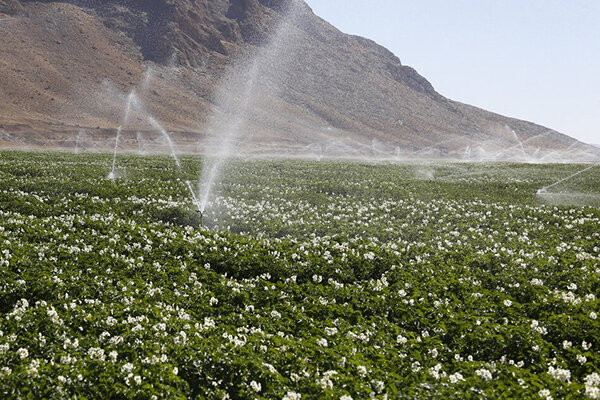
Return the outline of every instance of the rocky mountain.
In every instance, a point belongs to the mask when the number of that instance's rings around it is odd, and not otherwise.
[[[439,156],[465,154],[475,157],[496,154],[547,154],[558,151],[588,152],[590,148],[560,133],[532,123],[506,117],[444,98],[412,68],[404,65],[393,53],[365,38],[344,34],[317,16],[302,0],[62,0],[52,1],[0,0],[0,140],[0,144],[73,147],[83,138],[100,148],[111,143],[116,127],[122,124],[127,95],[133,89],[139,98],[124,128],[129,136],[124,147],[136,147],[136,132],[141,132],[148,142],[160,144],[157,121],[173,134],[178,146],[192,152],[219,135],[219,122],[237,116],[247,146],[294,152],[317,147],[321,152],[349,147],[372,152]],[[230,104],[243,108],[238,114]]]

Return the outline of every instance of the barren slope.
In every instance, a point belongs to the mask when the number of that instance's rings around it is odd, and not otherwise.
[[[122,119],[126,93],[135,88],[141,100],[152,115],[175,134],[178,141],[190,145],[211,134],[210,115],[220,107],[216,97],[237,90],[223,82],[231,73],[231,65],[254,54],[267,51],[275,34],[280,51],[259,66],[258,81],[252,90],[249,117],[242,128],[263,144],[298,146],[347,138],[360,143],[380,143],[382,147],[399,146],[416,150],[432,146],[439,154],[489,145],[515,147],[518,139],[529,145],[545,149],[558,149],[582,147],[570,138],[538,125],[504,117],[446,99],[412,68],[403,65],[395,55],[370,40],[344,34],[317,16],[302,1],[280,0],[143,0],[33,1],[0,0],[0,99],[0,140],[48,145],[73,146],[76,134],[83,129],[98,140],[109,140]],[[128,132],[153,130],[140,112],[126,126]],[[154,72],[144,76],[149,67]]]

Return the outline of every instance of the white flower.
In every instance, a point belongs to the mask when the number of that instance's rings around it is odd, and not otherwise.
[[[578,354],[577,357],[577,361],[582,365],[584,365],[587,361],[587,357],[586,357],[582,355]]]
[[[586,396],[592,399],[596,400],[600,399],[600,388],[597,386],[600,385],[600,374],[596,373],[589,374],[584,380],[585,384]]]
[[[38,367],[40,366],[40,362],[37,360],[32,360],[30,364],[27,369],[27,373],[31,375],[37,375],[38,373]]]
[[[211,297],[210,301],[209,299],[209,304],[212,306],[217,305],[219,301],[218,300],[217,298],[213,297]]]
[[[320,379],[316,382],[323,388],[321,389],[325,390],[333,388],[333,383],[329,377],[325,376]]]
[[[354,399],[350,396],[348,395],[344,395],[342,396],[341,396],[339,400],[352,400]]]
[[[397,343],[402,345],[407,343],[408,341],[409,340],[405,337],[401,335],[398,335],[396,339]]]
[[[531,329],[537,332],[542,335],[543,335],[547,334],[547,330],[545,327],[541,326],[537,320],[532,320],[531,325],[530,324]]]
[[[95,359],[103,361],[105,360],[105,352],[103,349],[97,348],[93,348],[93,347],[88,350],[88,355],[91,359]]]
[[[187,341],[187,334],[184,332],[186,331],[180,331],[173,339],[175,344],[178,345],[185,345]]]
[[[131,373],[134,369],[135,368],[133,364],[131,363],[127,363],[122,366],[121,371],[125,373]]]
[[[545,389],[538,391],[538,395],[542,398],[546,400],[553,400],[553,398],[551,395],[551,394],[550,390],[546,389]]]
[[[596,386],[600,385],[600,374],[596,373],[592,373],[584,378],[585,385],[588,386]]]
[[[300,400],[302,396],[298,393],[292,391],[288,391],[284,397],[283,396],[282,400]]]
[[[376,393],[382,393],[385,388],[385,386],[384,382],[375,380],[374,379],[371,383],[371,385],[373,389]]]
[[[261,384],[253,380],[250,384],[251,389],[258,393],[260,392],[262,388]]]
[[[446,375],[442,370],[442,365],[438,363],[438,364],[433,367],[432,366],[429,370],[429,373],[433,378],[438,379],[438,380]]]
[[[133,377],[134,381],[137,385],[140,385],[142,381],[142,379],[139,375],[137,375]]]
[[[455,373],[449,376],[449,379],[452,384],[455,384],[461,381],[464,381],[464,378],[462,374],[458,372]]]
[[[115,351],[111,351],[109,354],[109,357],[113,363],[117,361],[118,355],[119,354]]]
[[[565,369],[555,368],[551,366],[548,370],[548,374],[549,374],[554,378],[558,380],[563,382],[567,382],[570,381],[571,374],[570,370]]]
[[[587,397],[594,400],[599,400],[600,398],[600,388],[596,387],[588,386],[586,386],[585,390],[587,391],[585,392]]]
[[[493,379],[492,373],[489,370],[485,369],[481,368],[483,369],[476,370],[475,373],[476,375],[480,377],[486,381],[489,381]]]
[[[597,318],[597,313],[592,311],[589,315],[592,320],[596,320]]]
[[[411,370],[415,373],[417,373],[422,369],[421,364],[417,361],[415,361],[411,366]]]
[[[335,327],[331,328],[327,327],[325,329],[325,334],[328,336],[333,336],[337,334],[338,333],[338,329]]]
[[[508,307],[512,306],[513,302],[510,300],[506,299],[506,301],[505,299],[503,303],[504,305],[504,306]]]
[[[316,341],[317,345],[321,346],[322,347],[326,347],[328,346],[328,342],[325,338],[321,338]]]
[[[585,296],[585,300],[589,302],[591,302],[595,300],[596,298],[597,297],[593,294],[589,294]]]
[[[334,370],[329,370],[323,373],[323,374],[326,378],[330,378],[334,376],[338,375],[338,372]]]
[[[29,353],[27,349],[23,348],[19,348],[16,353],[22,359],[27,358],[29,355]]]
[[[53,307],[50,307],[46,312],[51,321],[56,324],[62,325],[62,321],[59,317],[57,312],[56,311]]]
[[[62,355],[60,358],[60,363],[63,364],[67,365],[72,363],[76,361],[76,359],[70,356],[66,355]]]
[[[99,337],[99,339],[102,343],[103,342],[108,338],[111,336],[109,332],[104,331]]]
[[[174,375],[178,375],[179,370],[177,369],[179,368],[175,367],[173,369],[173,373]]]
[[[261,364],[266,368],[267,368],[268,371],[273,374],[277,374],[278,372],[275,367],[272,364],[266,363]]]
[[[367,368],[364,366],[358,366],[357,369],[359,376],[363,378],[367,376]]]
[[[564,350],[565,349],[570,349],[572,346],[572,342],[565,340],[564,340],[562,344]]]

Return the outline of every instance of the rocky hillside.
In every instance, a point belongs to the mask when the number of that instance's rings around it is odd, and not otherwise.
[[[134,146],[133,134],[138,131],[151,136],[157,125],[147,122],[149,114],[173,133],[179,144],[191,150],[219,132],[219,121],[226,120],[232,111],[223,109],[223,98],[235,99],[247,109],[238,128],[253,142],[264,146],[301,148],[330,143],[354,143],[382,152],[398,147],[403,151],[445,154],[460,152],[487,154],[502,148],[522,152],[521,140],[528,153],[585,147],[570,138],[539,125],[505,117],[449,100],[437,93],[428,81],[386,49],[367,39],[344,34],[320,18],[301,0],[75,0],[53,1],[0,0],[0,99],[0,143],[25,144],[37,146],[72,146],[83,131],[100,146],[103,140],[109,143],[116,127],[122,124],[126,94],[135,89],[143,108],[138,106],[124,128],[130,135],[130,146]]]

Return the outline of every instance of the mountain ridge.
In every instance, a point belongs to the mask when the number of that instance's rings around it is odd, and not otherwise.
[[[206,130],[217,105],[215,97],[234,64],[269,46],[278,29],[284,32],[279,59],[272,60],[260,71],[248,119],[242,127],[264,143],[294,143],[298,145],[349,138],[362,143],[377,143],[416,150],[432,146],[438,155],[478,146],[486,153],[489,147],[513,146],[521,140],[550,151],[584,146],[573,139],[540,125],[503,116],[445,98],[412,67],[403,65],[398,57],[372,40],[343,33],[313,13],[309,6],[299,0],[122,0],[118,1],[92,0],[37,1],[0,0],[0,33],[4,31],[6,39],[0,45],[3,60],[0,64],[0,95],[9,100],[0,106],[0,129],[43,143],[53,141],[50,145],[73,145],[74,135],[81,129],[108,139],[122,118],[124,94],[143,85],[147,69],[153,71],[151,82],[142,95],[147,110],[182,140],[201,141],[215,134]],[[143,123],[134,122],[125,130],[130,133],[149,130]],[[288,16],[291,6],[295,11],[293,17]]]

